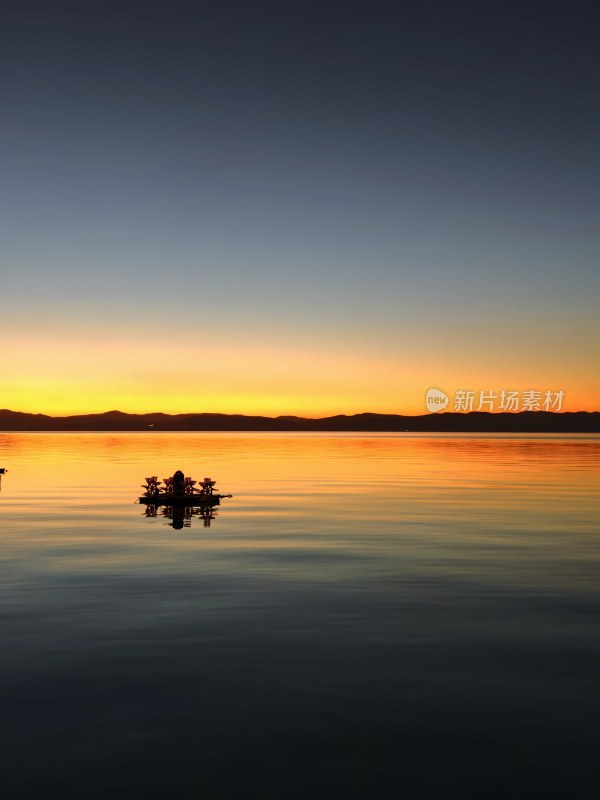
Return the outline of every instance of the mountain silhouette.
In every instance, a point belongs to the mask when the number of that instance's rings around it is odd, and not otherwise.
[[[388,414],[364,413],[311,419],[295,416],[272,417],[237,414],[199,413],[170,415],[165,413],[131,414],[115,410],[102,413],[57,417],[41,414],[33,414],[2,409],[0,413],[0,431],[183,431],[242,431],[423,432],[600,433],[600,412],[565,412],[529,411],[518,413],[493,413],[485,412],[428,414],[412,416]]]

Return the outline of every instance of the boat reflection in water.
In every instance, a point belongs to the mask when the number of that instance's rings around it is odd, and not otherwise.
[[[203,520],[204,527],[210,527],[211,522],[217,515],[214,506],[209,505],[195,506],[187,506],[181,505],[169,506],[165,506],[149,504],[145,507],[144,516],[150,518],[154,518],[163,517],[170,521],[169,524],[175,529],[180,530],[184,528],[191,527],[192,519],[195,517]]]

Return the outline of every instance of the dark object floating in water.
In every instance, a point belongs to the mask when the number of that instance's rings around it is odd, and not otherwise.
[[[221,498],[228,497],[232,497],[232,495],[225,495],[215,494],[204,496],[196,494],[192,496],[190,495],[177,495],[160,493],[162,494],[151,496],[144,495],[139,497],[140,503],[156,505],[180,505],[187,506],[216,505],[220,504]]]
[[[5,474],[8,470],[5,468],[0,468],[0,475]]]
[[[146,483],[141,487],[145,489],[144,495],[139,497],[139,502],[154,505],[181,505],[185,506],[218,505],[221,499],[232,497],[231,494],[223,495],[214,491],[216,481],[206,478],[200,483],[191,479],[178,470],[172,477],[164,478],[161,483],[156,476],[146,477]]]

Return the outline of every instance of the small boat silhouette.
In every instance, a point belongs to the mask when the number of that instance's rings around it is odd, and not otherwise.
[[[146,483],[141,487],[146,490],[143,495],[139,497],[139,502],[150,505],[181,505],[186,506],[219,505],[222,498],[231,498],[232,494],[220,494],[214,490],[216,482],[209,477],[205,477],[201,484],[184,475],[179,469],[172,477],[164,478],[162,482],[158,480],[157,475],[146,478]]]

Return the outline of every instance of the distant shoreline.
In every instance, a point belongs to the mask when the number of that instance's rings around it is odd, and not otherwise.
[[[101,414],[76,415],[61,417],[10,411],[0,409],[0,432],[53,431],[237,431],[375,432],[542,433],[600,433],[600,412],[565,412],[529,411],[517,413],[494,413],[484,412],[427,414],[414,416],[367,413],[334,416],[314,419],[292,416],[267,417],[236,414],[212,414],[208,413],[171,415],[162,413],[134,414],[112,411]]]

